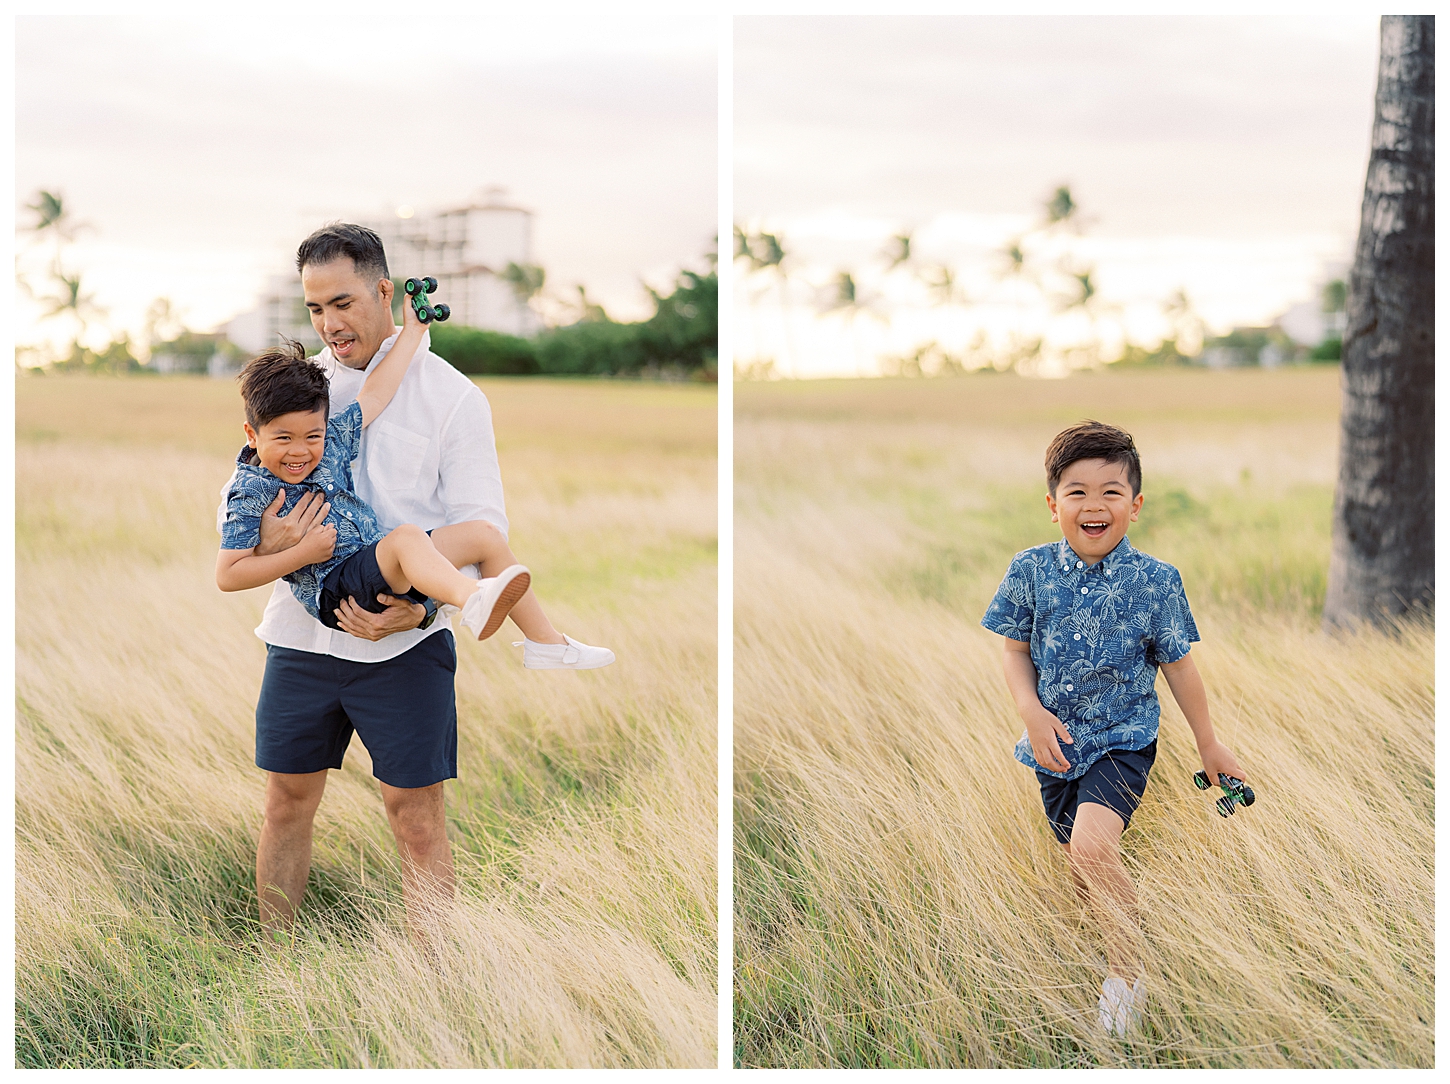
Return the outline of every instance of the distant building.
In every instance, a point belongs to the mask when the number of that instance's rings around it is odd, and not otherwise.
[[[226,339],[248,354],[255,354],[279,346],[284,338],[300,341],[312,352],[320,351],[322,343],[312,328],[309,314],[303,301],[300,279],[295,275],[270,275],[254,308],[235,317],[221,327]]]
[[[439,284],[435,299],[450,305],[452,323],[522,336],[533,335],[543,323],[503,277],[510,263],[525,265],[532,263],[533,212],[505,202],[502,189],[490,188],[469,204],[432,214],[359,221],[377,232],[387,252],[390,270],[394,277],[433,276]]]
[[[440,283],[431,300],[450,306],[450,323],[528,337],[542,328],[542,321],[502,277],[510,263],[532,264],[533,212],[504,202],[502,190],[493,187],[468,204],[432,214],[355,219],[357,223],[375,230],[383,243],[393,278],[432,276]],[[312,352],[322,348],[303,301],[300,280],[295,274],[270,276],[253,309],[238,315],[221,327],[227,339],[247,353],[256,353],[278,344],[283,337],[299,340]]]

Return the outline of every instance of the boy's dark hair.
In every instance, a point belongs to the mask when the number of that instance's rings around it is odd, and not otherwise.
[[[1049,493],[1055,494],[1063,472],[1071,463],[1084,459],[1100,459],[1125,466],[1132,495],[1136,497],[1141,488],[1141,466],[1138,453],[1131,435],[1119,428],[1092,420],[1085,420],[1057,434],[1047,449],[1045,463]]]
[[[304,240],[297,251],[296,264],[299,274],[308,264],[324,264],[345,256],[351,259],[358,274],[369,279],[389,278],[388,266],[382,242],[375,232],[363,226],[335,221],[321,227]]]
[[[328,380],[325,371],[306,357],[304,348],[299,342],[288,340],[285,347],[262,354],[249,361],[239,375],[247,422],[254,430],[287,413],[321,411],[326,414],[329,404]]]

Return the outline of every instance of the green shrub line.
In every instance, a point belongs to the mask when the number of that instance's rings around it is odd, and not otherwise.
[[[657,311],[649,320],[624,324],[607,319],[585,321],[546,330],[533,339],[451,324],[435,324],[429,329],[433,351],[467,375],[672,376],[707,381],[717,380],[718,276],[714,271],[703,275],[686,269],[677,276],[674,292],[664,296],[651,291]]]

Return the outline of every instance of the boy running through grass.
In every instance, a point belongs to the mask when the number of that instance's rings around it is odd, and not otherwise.
[[[1198,636],[1178,572],[1171,565],[1133,549],[1125,533],[1143,505],[1140,459],[1130,434],[1111,426],[1087,420],[1056,435],[1046,452],[1047,505],[1064,538],[1016,554],[981,623],[1004,638],[1004,675],[1026,731],[1015,748],[1016,760],[1036,769],[1046,815],[1068,858],[1073,883],[1097,921],[1106,944],[1108,966],[1099,1003],[1099,1022],[1109,1034],[1125,1035],[1140,1014],[1144,991],[1135,890],[1121,860],[1120,839],[1143,795],[1157,748],[1159,704],[1153,687],[1160,668],[1194,735],[1204,770],[1215,782],[1220,774],[1246,778],[1232,752],[1214,737],[1203,682],[1189,653]]]

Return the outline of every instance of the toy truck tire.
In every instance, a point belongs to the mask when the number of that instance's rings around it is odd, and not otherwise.
[[[436,279],[432,277],[425,277],[423,280],[423,286],[427,293],[431,293],[436,291],[438,287],[438,284]]]
[[[404,284],[405,293],[410,296],[418,294],[421,291],[422,287],[418,280],[410,277]]]
[[[432,319],[432,314],[427,306],[419,306],[415,311],[419,321],[422,324],[428,324]]]
[[[446,304],[439,304],[435,309],[435,320],[440,321],[444,321],[448,320],[451,314],[451,308]]]

